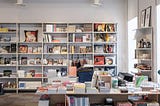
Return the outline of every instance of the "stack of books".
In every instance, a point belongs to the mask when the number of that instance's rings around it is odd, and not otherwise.
[[[102,93],[109,93],[110,92],[110,88],[104,87],[105,86],[100,86],[99,88],[99,92]]]
[[[59,86],[57,92],[57,93],[62,94],[66,94],[66,87],[64,86]]]
[[[133,105],[129,102],[118,102],[116,106],[131,106]]]
[[[83,83],[74,83],[74,93],[85,93],[85,84]]]
[[[97,89],[94,87],[86,87],[86,93],[91,94],[98,94],[99,93]]]
[[[74,88],[72,83],[68,83],[67,85],[66,83],[66,88],[67,92],[73,92]]]
[[[48,90],[48,94],[53,94],[57,93],[57,87],[49,87]]]

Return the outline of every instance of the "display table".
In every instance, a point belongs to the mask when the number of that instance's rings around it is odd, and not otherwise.
[[[72,92],[60,93],[51,93],[51,94],[47,92],[47,90],[43,92],[39,91],[36,92],[36,94],[40,94],[41,95],[45,94],[49,95],[50,99],[49,99],[50,104],[54,104],[54,106],[58,106],[56,104],[62,103],[65,104],[61,106],[70,106],[69,103],[69,102],[68,98],[71,97],[81,98],[86,97],[89,99],[89,103],[92,104],[98,104],[105,103],[103,102],[107,99],[105,98],[112,98],[114,102],[115,101],[128,101],[129,96],[145,96],[147,97],[147,101],[152,101],[159,102],[159,96],[160,92],[156,92],[144,91],[131,92],[125,93],[121,93],[119,89],[111,89],[110,92],[102,93],[91,93],[93,94],[89,93],[76,93]],[[157,106],[156,104],[155,106]]]

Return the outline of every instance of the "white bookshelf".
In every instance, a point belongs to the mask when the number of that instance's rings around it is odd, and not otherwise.
[[[19,86],[19,81],[29,81],[33,82],[38,80],[42,83],[47,82],[49,77],[45,76],[49,69],[58,70],[65,69],[67,72],[66,76],[62,76],[62,78],[67,77],[68,75],[69,68],[72,64],[71,63],[76,60],[80,61],[85,60],[84,67],[100,68],[104,68],[104,70],[109,71],[110,69],[115,71],[112,74],[113,76],[117,74],[117,23],[60,23],[56,23],[52,22],[48,23],[4,23],[0,24],[1,26],[14,29],[14,32],[0,32],[0,37],[5,35],[10,36],[10,41],[4,41],[0,39],[0,45],[9,45],[13,43],[16,44],[16,50],[14,53],[6,52],[0,52],[0,57],[7,57],[11,56],[12,57],[16,57],[15,61],[17,62],[14,65],[10,64],[0,64],[1,74],[5,68],[7,69],[14,70],[13,73],[18,73],[18,70],[24,70],[25,73],[29,73],[31,70],[35,70],[35,73],[40,73],[41,77],[31,77],[27,78],[17,77],[15,80],[17,85],[16,92],[22,89]],[[94,63],[95,59],[95,56],[100,56],[104,56],[104,59],[114,57],[113,63],[109,65],[106,64],[106,60],[104,60],[104,64],[98,65]],[[114,51],[105,52],[101,52],[95,53],[95,47],[96,45],[105,46],[113,46]],[[36,41],[26,41],[30,38],[28,38],[25,31],[35,33],[37,33]],[[96,31],[95,26],[96,24],[101,25],[105,25],[104,31]],[[106,31],[107,25],[114,26],[114,31]],[[100,35],[104,36],[103,41],[95,40],[95,37]],[[9,77],[5,79],[13,79]],[[32,36],[33,39],[29,40],[32,40],[36,38]],[[37,61],[40,62],[37,65]],[[0,79],[4,79],[2,76]],[[32,52],[37,51],[38,52]]]

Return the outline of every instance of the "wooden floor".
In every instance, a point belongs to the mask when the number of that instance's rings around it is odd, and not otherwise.
[[[0,106],[38,106],[38,101],[40,97],[40,96],[33,93],[18,93],[20,94],[12,93],[7,93],[3,95],[0,95]]]

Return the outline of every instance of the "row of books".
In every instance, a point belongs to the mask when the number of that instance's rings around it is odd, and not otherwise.
[[[41,86],[41,81],[19,81],[19,88],[22,89],[37,89],[37,87]]]
[[[97,42],[116,42],[116,36],[112,34],[108,34],[107,32],[107,34],[103,33],[97,33],[95,34],[94,35],[94,41]]]
[[[48,69],[46,75],[48,78],[61,77],[67,76],[67,68],[58,68],[56,69]]]
[[[42,53],[42,47],[38,46],[40,47],[28,47],[28,45],[19,45],[19,53]]]
[[[66,32],[67,30],[67,29],[66,25],[57,26],[57,24],[47,24],[46,27],[46,32]]]
[[[105,44],[107,45],[95,45],[94,48],[94,52],[97,53],[115,53],[115,49],[116,51],[115,46],[116,45],[111,45]]]
[[[72,33],[74,34],[69,34],[69,42],[91,42],[91,34],[76,34]]]
[[[38,77],[42,77],[43,76],[42,73],[35,72],[37,71],[33,69],[28,71],[24,70],[18,70],[17,73],[18,77],[23,78],[33,78],[36,77],[34,78]]]
[[[65,65],[66,67],[67,63],[67,60],[65,59],[58,59],[46,58],[48,59],[44,59],[43,62],[44,65],[56,65],[60,66],[61,65]]]
[[[16,59],[16,57],[0,57],[0,65],[16,65],[17,64]]]
[[[26,57],[21,57],[19,61],[19,64],[22,65],[42,65],[42,62],[41,57],[33,58],[33,59]]]
[[[72,24],[68,26],[66,25],[51,24],[46,24],[46,32],[68,32],[66,31],[71,32],[91,32],[92,30],[92,24],[81,24],[81,25],[79,24],[75,25],[77,24]],[[115,32],[116,30],[116,25],[114,24],[97,23],[95,23],[94,26],[94,31],[97,32]]]
[[[97,32],[116,32],[116,25],[114,24],[109,24],[101,23],[97,23],[95,24],[94,25],[94,31]]]
[[[103,56],[94,56],[94,65],[115,65],[116,63],[116,57],[114,56],[105,56],[107,57]]]
[[[78,97],[70,96],[65,97],[67,98],[68,106],[90,106],[89,101],[89,97]]]
[[[70,46],[70,53],[92,53],[92,46],[80,46],[76,45],[78,46]]]
[[[6,46],[0,46],[0,53],[16,53],[16,44],[12,43],[13,44],[10,44]]]
[[[62,46],[56,45],[52,46],[45,46],[44,49],[44,53],[49,53],[62,54],[67,54],[67,46],[63,46],[62,44]]]

